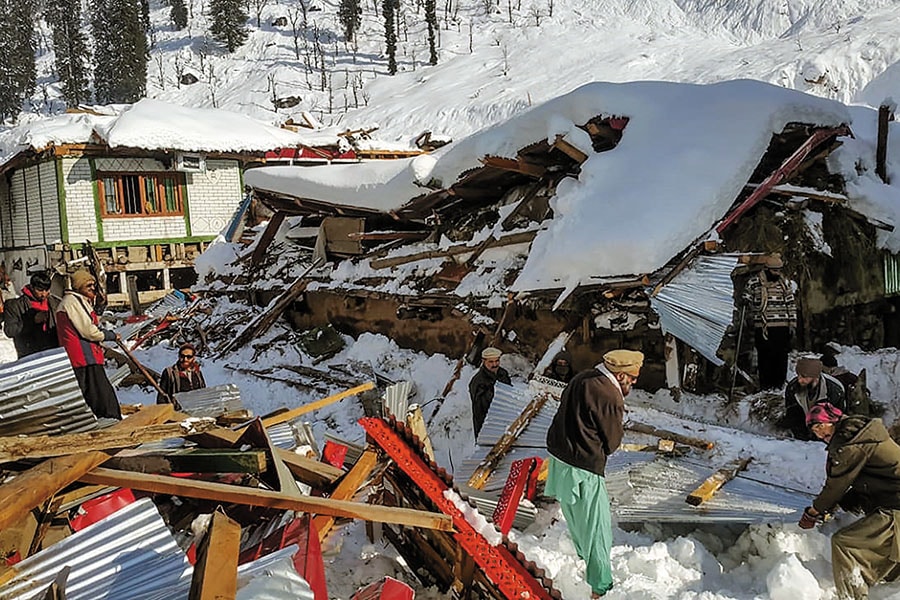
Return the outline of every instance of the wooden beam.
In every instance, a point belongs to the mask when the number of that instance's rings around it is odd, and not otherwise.
[[[710,450],[715,446],[714,442],[692,437],[661,429],[645,424],[633,421],[627,421],[623,427],[627,430],[654,436],[701,449],[706,450]]]
[[[93,451],[49,459],[16,476],[12,481],[0,485],[0,530],[18,521],[27,513],[70,484],[75,482],[83,475],[109,459],[111,455],[103,451]],[[124,431],[129,431],[144,426],[163,422],[169,419],[174,411],[174,406],[165,404],[149,406],[109,428]]]
[[[134,447],[144,443],[196,434],[215,427],[215,421],[211,420],[193,422],[157,424],[133,429],[129,431],[118,430],[111,428],[79,433],[52,436],[44,435],[21,437],[0,437],[0,463],[13,461],[25,458],[44,458],[100,450]]]
[[[269,427],[278,424],[287,422],[305,414],[312,412],[341,400],[349,396],[353,396],[375,388],[374,382],[367,382],[358,386],[299,407],[273,416],[262,420],[264,426]]]
[[[781,196],[808,198],[833,205],[842,205],[847,204],[849,200],[847,196],[843,194],[832,193],[809,188],[786,185],[779,185],[771,188],[769,193]],[[759,184],[747,183],[744,188],[753,190],[760,186]]]
[[[329,497],[334,500],[351,500],[355,495],[374,469],[378,461],[377,452],[371,449],[365,451],[356,462],[348,473],[338,484]],[[335,520],[334,516],[319,515],[314,518],[315,531],[318,531],[320,541],[324,541],[329,534],[334,524]]]
[[[532,177],[539,178],[546,174],[547,169],[544,166],[524,161],[520,159],[511,159],[503,157],[491,156],[485,156],[479,160],[484,166],[518,173]]]
[[[383,269],[431,258],[444,258],[477,251],[479,246],[472,246],[461,244],[442,250],[431,250],[408,255],[372,260],[369,265],[374,269]],[[493,240],[487,247],[499,247],[530,242],[534,239],[537,233],[535,230],[516,233]]]
[[[294,476],[316,489],[327,489],[345,473],[341,470],[326,463],[320,462],[281,448],[275,448],[275,454],[287,467]],[[193,440],[205,447],[219,448],[226,447],[230,448],[237,442],[240,436],[237,432],[222,428],[217,428],[192,437]]]
[[[685,501],[692,506],[698,506],[704,502],[709,500],[723,486],[729,481],[735,478],[739,472],[745,470],[752,459],[752,457],[745,458],[736,460],[721,468],[708,478],[697,488],[688,495]]]
[[[419,440],[423,447],[423,452],[433,462],[435,458],[432,444],[429,437],[420,404],[413,404],[408,407],[406,418],[406,423],[410,430]]]
[[[889,123],[894,118],[889,104],[882,104],[879,108],[876,147],[876,173],[885,184],[889,184],[889,179],[886,172],[886,166],[888,139]]]
[[[192,448],[170,452],[152,452],[113,457],[108,461],[107,466],[114,469],[162,474],[179,473],[249,473],[256,474],[265,472],[267,465],[266,452],[262,450],[253,450]]]
[[[218,509],[213,514],[208,531],[198,550],[198,558],[194,568],[188,600],[235,600],[237,589],[237,573],[241,536],[241,526]]]
[[[557,134],[554,142],[551,148],[556,148],[574,160],[576,163],[581,164],[587,160],[588,155],[567,141],[564,135],[560,134]]]
[[[379,506],[303,495],[289,496],[275,491],[165,476],[118,471],[103,468],[99,468],[80,477],[83,482],[129,488],[149,492],[254,506],[306,512],[312,514],[357,519],[447,531],[453,529],[452,520],[448,515],[408,509]]]
[[[274,214],[270,219],[251,255],[251,264],[258,265],[265,255],[268,248],[286,216],[285,212],[276,210]]]

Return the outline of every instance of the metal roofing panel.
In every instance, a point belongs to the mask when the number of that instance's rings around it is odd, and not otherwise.
[[[244,409],[241,399],[239,387],[234,384],[224,384],[180,393],[174,395],[184,412],[196,417],[216,417],[225,413],[239,411]]]
[[[495,386],[494,398],[477,439],[477,445],[491,447],[498,442],[508,428],[521,414],[533,399],[535,391],[528,387],[511,386],[498,382]],[[546,443],[546,433],[558,408],[558,401],[551,397],[514,442],[514,447],[544,448]]]
[[[191,567],[184,552],[179,548],[152,501],[147,497],[126,506],[108,517],[84,529],[15,565],[16,576],[0,590],[0,600],[17,600],[47,588],[60,570],[67,566],[71,568],[66,587],[66,600],[88,600],[113,599],[148,600],[155,597],[161,592],[190,582]]]
[[[0,436],[72,433],[91,430],[97,428],[97,420],[85,401],[66,353],[61,347],[30,355],[14,362],[0,365]]]
[[[394,415],[400,422],[405,422],[408,409],[408,399],[412,390],[412,381],[401,381],[387,387],[384,393],[383,400],[384,416]]]
[[[739,254],[699,255],[680,273],[661,289],[657,295],[650,297],[652,309],[658,314],[663,331],[670,333],[697,351],[716,366],[724,365],[724,361],[716,355],[728,327],[732,324],[735,305],[734,288],[731,274],[738,263]]]

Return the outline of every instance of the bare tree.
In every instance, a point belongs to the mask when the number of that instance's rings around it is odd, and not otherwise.
[[[250,0],[249,2],[250,6],[253,10],[256,17],[257,28],[261,28],[261,14],[264,7],[268,4],[268,0]]]
[[[533,18],[535,22],[535,26],[539,28],[541,21],[543,15],[537,5],[532,4],[529,9],[529,16]]]
[[[164,63],[164,56],[161,50],[157,50],[154,54],[154,61],[157,67],[158,73],[158,80],[159,86],[161,90],[165,90]]]

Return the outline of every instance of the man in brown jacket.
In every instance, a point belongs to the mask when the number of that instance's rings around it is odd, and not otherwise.
[[[827,443],[826,482],[821,492],[804,512],[799,524],[801,528],[809,529],[838,506],[848,511],[864,513],[864,517],[832,535],[832,566],[837,595],[840,600],[862,600],[868,598],[868,588],[882,580],[893,581],[900,575],[900,490],[900,446],[892,440],[880,419],[854,415],[845,416],[840,410],[828,403],[813,405],[807,416],[807,424],[815,436]]]
[[[545,495],[558,499],[578,555],[586,564],[585,580],[592,588],[592,598],[599,598],[613,586],[611,563],[612,529],[610,505],[605,482],[605,470],[607,459],[619,446],[624,435],[624,400],[639,377],[644,357],[641,352],[621,349],[607,352],[600,364],[575,376],[563,391],[559,407],[547,434],[547,448],[550,454]]]

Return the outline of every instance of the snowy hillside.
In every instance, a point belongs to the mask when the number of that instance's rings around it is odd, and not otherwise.
[[[308,0],[307,27],[303,29],[299,0],[263,1],[258,28],[254,9],[250,11],[248,41],[231,55],[208,37],[204,0],[187,0],[190,16],[187,29],[175,31],[163,0],[151,0],[152,43],[147,80],[147,96],[189,106],[218,106],[276,123],[306,111],[325,124],[352,129],[379,125],[379,139],[409,141],[425,129],[457,139],[590,81],[664,80],[703,83],[742,78],[757,79],[835,99],[877,105],[900,87],[900,35],[900,4],[890,0],[486,0],[438,1],[439,65],[429,67],[426,27],[420,2],[400,1],[397,61],[399,74],[389,77],[384,52],[384,25],[375,0],[363,1],[362,24],[355,49],[344,42],[337,16],[338,0]],[[37,112],[61,111],[58,87],[52,74],[53,59],[44,27],[38,60],[38,86],[32,101]],[[297,96],[301,102],[290,109],[275,109],[273,101]],[[179,74],[192,73],[200,80],[192,85],[178,85]],[[324,58],[324,70],[312,60],[316,45]],[[281,16],[286,25],[273,25]],[[296,50],[293,22],[297,22]]]

